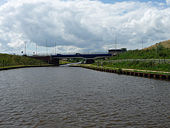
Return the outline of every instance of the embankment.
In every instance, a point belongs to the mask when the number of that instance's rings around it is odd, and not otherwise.
[[[45,67],[54,66],[43,61],[37,59],[31,58],[24,56],[15,55],[5,54],[0,54],[0,71],[5,70],[15,69],[22,68],[37,67]]]
[[[0,71],[7,70],[16,69],[23,68],[27,68],[40,67],[54,67],[56,65],[45,64],[47,65],[23,65],[11,66],[0,68]]]
[[[108,67],[104,67],[91,65],[78,65],[81,67],[94,70],[99,71],[113,73],[128,75],[142,77],[151,78],[165,80],[170,80],[170,73],[159,72],[155,71],[148,71],[150,70],[146,71],[147,70],[143,71],[136,70],[120,69],[115,69],[117,68],[113,69]]]

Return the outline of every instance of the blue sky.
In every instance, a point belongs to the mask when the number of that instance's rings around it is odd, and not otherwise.
[[[150,1],[155,2],[159,2],[166,3],[166,1],[164,0],[99,0],[102,1],[104,3],[112,3],[126,1],[135,1],[146,2]],[[0,0],[0,4],[4,3],[4,2],[8,0]]]
[[[117,2],[129,1],[133,1],[137,2],[135,1],[144,2],[155,2],[166,3],[166,0],[98,0],[101,1],[104,3],[112,3],[110,4]],[[9,0],[0,0],[0,5],[1,5],[8,1]]]
[[[99,0],[105,3],[112,3],[116,2],[129,1],[134,1],[147,2],[151,1],[154,2],[160,2],[165,3],[165,0]]]
[[[0,0],[0,4],[2,4],[8,0]]]

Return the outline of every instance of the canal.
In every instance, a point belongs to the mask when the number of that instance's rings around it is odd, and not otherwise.
[[[0,128],[78,128],[82,127],[87,128],[140,128],[170,128],[170,82],[145,78],[121,75],[90,70],[77,67],[48,67],[46,68],[29,68],[4,71],[0,71]]]

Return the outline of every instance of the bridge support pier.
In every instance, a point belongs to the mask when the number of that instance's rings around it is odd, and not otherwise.
[[[59,66],[59,59],[58,58],[54,58],[49,56],[30,56],[30,58],[32,58],[36,59],[41,60],[48,63],[48,64],[52,64],[56,66]]]
[[[85,64],[91,64],[95,62],[94,59],[86,59],[85,62]]]
[[[52,64],[56,66],[59,66],[59,59],[57,58],[51,58],[50,60],[50,64]]]

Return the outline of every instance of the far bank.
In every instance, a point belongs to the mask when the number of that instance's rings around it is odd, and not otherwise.
[[[155,71],[147,70],[143,70],[127,69],[113,68],[109,67],[97,66],[90,64],[86,65],[88,64],[80,64],[78,65],[72,65],[70,66],[77,67],[81,67],[94,70],[99,71],[111,73],[116,73],[122,75],[120,74],[135,76],[142,77],[151,78],[163,80],[170,80],[170,72]]]

